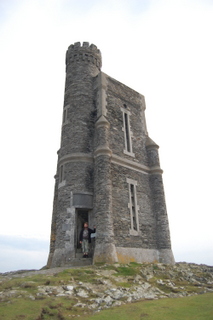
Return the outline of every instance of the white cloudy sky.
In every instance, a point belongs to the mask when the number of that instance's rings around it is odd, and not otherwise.
[[[1,155],[0,159],[1,175],[0,193],[1,197],[0,250],[0,272],[18,269],[43,267],[47,261],[51,220],[55,170],[57,161],[56,152],[59,148],[65,75],[65,53],[68,46],[77,41],[95,43],[102,52],[103,64],[102,71],[145,95],[147,107],[146,114],[149,136],[160,145],[160,158],[162,167],[173,250],[176,261],[183,261],[209,264],[213,265],[213,235],[212,231],[213,215],[212,191],[213,175],[211,166],[213,162],[212,141],[213,134],[212,119],[213,97],[212,93],[213,73],[213,0],[53,0],[0,0],[0,89],[0,137]]]

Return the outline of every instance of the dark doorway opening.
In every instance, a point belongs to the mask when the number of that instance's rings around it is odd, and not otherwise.
[[[80,232],[82,229],[85,222],[88,222],[88,210],[82,209],[77,209],[76,212],[77,215],[76,220],[77,221],[76,228],[76,233],[77,231],[76,238],[76,248],[79,249],[81,248],[81,244],[79,242],[79,238]]]

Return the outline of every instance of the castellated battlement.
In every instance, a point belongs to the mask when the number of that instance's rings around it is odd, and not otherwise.
[[[87,62],[92,63],[100,70],[102,65],[102,60],[101,53],[97,46],[93,44],[89,44],[89,42],[85,42],[81,45],[80,41],[75,43],[69,46],[66,55],[66,64],[67,66],[77,61],[83,61]]]

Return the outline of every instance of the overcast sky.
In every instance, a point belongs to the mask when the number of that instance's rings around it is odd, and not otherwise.
[[[54,182],[57,160],[56,153],[60,145],[60,140],[65,77],[65,54],[67,47],[77,41],[94,43],[101,50],[103,63],[102,71],[144,95],[146,100],[146,116],[149,135],[159,146],[161,166],[164,171],[163,175],[173,252],[176,260],[213,265],[213,173],[211,167],[213,163],[212,141],[213,133],[212,119],[213,97],[212,93],[213,75],[213,0],[77,0],[0,0],[0,37],[1,41],[0,60],[0,135],[1,155],[0,159],[1,175],[0,193],[1,197],[0,250],[0,272],[19,269],[39,268],[45,265],[48,257],[49,241],[52,213]]]

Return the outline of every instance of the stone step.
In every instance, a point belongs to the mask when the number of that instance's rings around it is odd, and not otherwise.
[[[76,251],[76,253],[75,257],[80,259],[80,258],[84,257],[83,256],[82,252],[78,253]]]
[[[72,260],[72,266],[81,266],[92,265],[92,258],[82,258],[82,254],[81,253],[81,258],[76,258]]]
[[[81,259],[81,258],[85,259],[89,259],[88,258],[83,258],[83,257],[83,253],[81,251],[79,254],[77,251],[75,257],[79,259]],[[92,258],[91,257],[91,255],[89,255],[89,258]]]

